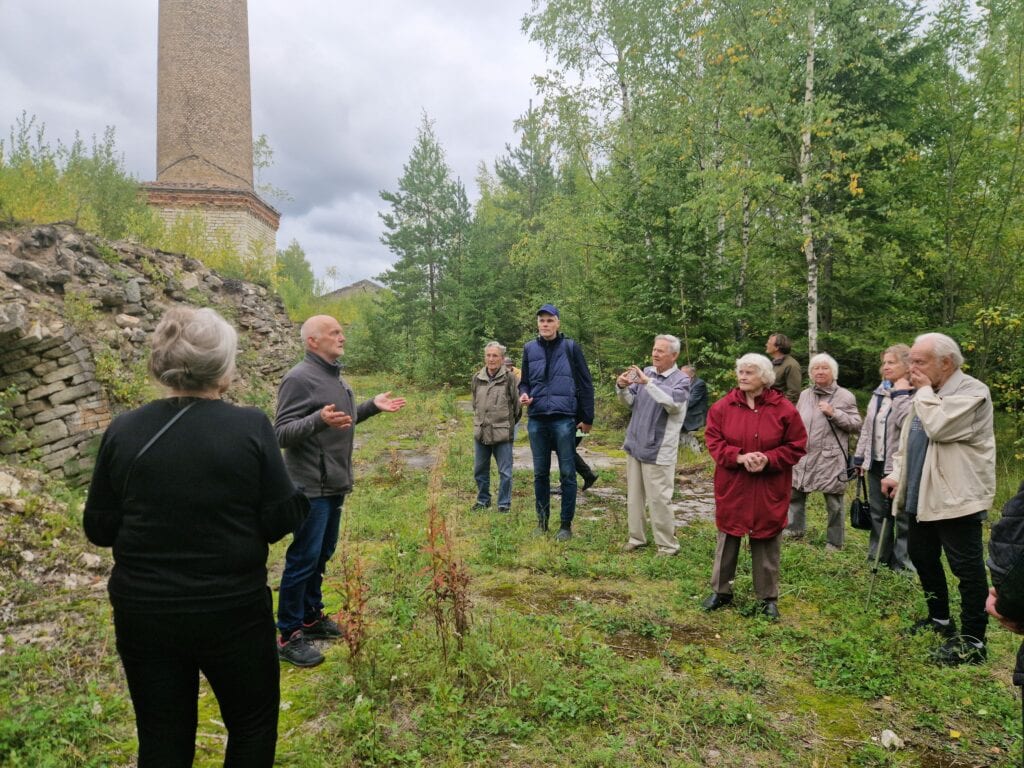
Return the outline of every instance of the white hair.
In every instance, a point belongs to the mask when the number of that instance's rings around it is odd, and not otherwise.
[[[766,356],[755,353],[748,353],[736,360],[735,371],[738,375],[742,368],[754,368],[759,375],[761,381],[765,387],[770,387],[775,381],[775,373],[774,368],[771,362]]]
[[[820,353],[813,356],[808,363],[808,373],[816,366],[823,363],[827,365],[831,372],[833,381],[838,381],[839,368],[837,362],[833,357],[826,353]]]
[[[668,342],[670,347],[670,352],[673,354],[678,354],[681,348],[681,343],[679,339],[672,335],[663,334],[655,336],[655,342],[660,340]]]
[[[943,359],[947,358],[951,359],[955,366],[959,368],[963,365],[964,359],[959,346],[955,340],[944,334],[932,332],[919,335],[915,340],[915,345],[930,343],[932,351],[936,359]]]
[[[237,332],[219,313],[209,308],[174,307],[166,312],[154,331],[149,369],[154,378],[163,385],[179,391],[200,392],[217,387],[234,373],[237,348]]]
[[[487,349],[496,348],[498,349],[500,354],[504,357],[506,352],[506,347],[500,343],[496,341],[489,341],[485,346],[484,351],[486,352]]]

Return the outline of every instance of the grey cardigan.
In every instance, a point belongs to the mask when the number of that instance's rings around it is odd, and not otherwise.
[[[311,352],[307,352],[304,359],[286,374],[280,385],[274,427],[278,443],[284,450],[285,463],[292,481],[310,498],[349,493],[353,487],[352,456],[355,424],[381,412],[370,399],[356,407],[353,391],[341,376],[339,366],[330,364]],[[329,403],[353,417],[352,427],[345,429],[330,429],[320,416],[320,410]]]

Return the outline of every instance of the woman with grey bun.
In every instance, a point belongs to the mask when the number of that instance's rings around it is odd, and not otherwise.
[[[267,584],[268,545],[296,529],[308,512],[308,502],[289,480],[270,421],[259,409],[235,406],[221,399],[234,377],[237,333],[215,310],[179,307],[168,311],[154,330],[149,368],[154,379],[167,389],[166,396],[115,418],[103,436],[84,512],[84,529],[91,543],[113,549],[114,566],[108,583],[116,639],[136,717],[139,768],[193,765],[200,673],[209,681],[228,733],[224,766],[270,768],[274,763],[279,705],[279,666],[271,596]]]

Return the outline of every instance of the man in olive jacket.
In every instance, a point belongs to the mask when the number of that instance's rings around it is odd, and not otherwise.
[[[521,416],[522,407],[519,401],[517,378],[503,365],[506,348],[495,340],[487,344],[484,351],[485,366],[476,373],[471,381],[472,400],[474,417],[474,444],[475,450],[474,473],[478,494],[473,510],[482,510],[490,507],[490,464],[492,455],[496,463],[500,480],[497,504],[499,513],[508,513],[511,508],[514,428]]]
[[[951,666],[985,661],[987,653],[985,645],[987,582],[981,529],[995,494],[995,447],[992,400],[987,385],[962,372],[963,356],[956,342],[943,334],[931,333],[917,337],[910,353],[910,383],[917,389],[910,413],[904,423],[898,452],[893,456],[893,471],[880,482],[884,495],[895,497],[894,514],[908,515],[908,551],[926,596],[929,615],[915,624],[913,629],[931,629],[946,639],[936,656],[937,663]],[[942,553],[959,582],[961,602],[961,636],[949,613],[948,588],[941,560]]]

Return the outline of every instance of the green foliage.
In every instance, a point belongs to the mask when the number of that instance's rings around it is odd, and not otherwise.
[[[93,300],[85,292],[75,291],[66,291],[64,298],[64,316],[68,323],[76,330],[80,332],[88,330],[98,319],[99,313]]]
[[[112,402],[126,409],[137,407],[153,397],[154,387],[149,378],[146,359],[139,360],[132,363],[126,363],[119,352],[105,346],[94,355],[96,380],[102,384],[108,396]]]
[[[0,140],[0,217],[32,222],[70,221],[83,228],[111,239],[119,239],[154,225],[155,218],[139,194],[137,182],[124,171],[123,157],[116,150],[114,129],[108,126],[101,141],[93,137],[91,150],[77,134],[70,147],[58,142],[55,150],[45,140],[45,126],[23,113],[11,129],[7,142]]]

